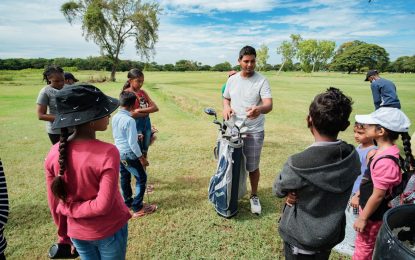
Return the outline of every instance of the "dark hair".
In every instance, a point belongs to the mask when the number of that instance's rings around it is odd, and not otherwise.
[[[55,177],[51,185],[51,190],[55,197],[60,199],[64,201],[66,201],[67,196],[67,192],[64,181],[63,176],[65,174],[67,161],[67,147],[69,134],[68,133],[68,129],[66,128],[61,128],[61,134],[59,144],[59,172],[58,176]]]
[[[129,88],[130,86],[130,85],[129,81],[126,81],[123,86],[122,91],[123,91]]]
[[[411,141],[410,143],[411,138],[407,132],[403,132],[405,133],[401,133],[402,143],[403,141],[403,147],[405,155],[405,158],[404,167],[406,171],[409,171],[410,167],[415,168],[415,161],[414,157],[412,153],[411,146]]]
[[[134,79],[142,77],[144,77],[144,76],[143,72],[140,69],[134,68],[130,70],[127,75],[128,79]],[[127,82],[123,85],[122,92],[130,87],[130,85],[129,81],[125,81]]]
[[[355,122],[354,129],[360,129],[358,130],[363,129],[364,129],[364,124],[357,122]]]
[[[330,86],[327,91],[316,96],[313,101],[310,105],[309,110],[309,116],[311,117],[313,125],[320,134],[326,135],[332,137],[337,136],[340,131],[345,131],[350,124],[348,119],[352,110],[352,106],[353,102],[351,98],[343,94],[343,92],[336,88]]]
[[[256,58],[256,51],[253,47],[249,46],[245,46],[240,50],[239,57],[240,61],[242,59],[244,55],[254,55]]]
[[[54,65],[49,65],[44,69],[43,76],[43,80],[46,81],[47,84],[51,84],[51,83],[48,78],[50,76],[57,73],[59,74],[63,74],[64,72],[64,71],[61,67]]]
[[[134,68],[130,70],[127,75],[128,79],[134,79],[142,77],[144,77],[144,75],[142,71],[136,68]]]
[[[137,98],[135,94],[133,92],[127,91],[122,91],[119,96],[119,98],[120,106],[125,107],[130,107],[134,105]]]
[[[410,143],[411,138],[407,132],[403,132],[401,133],[390,130],[379,125],[375,125],[377,129],[383,128],[387,133],[388,138],[392,141],[396,141],[399,137],[400,134],[401,136],[402,142],[405,155],[405,158],[403,162],[403,166],[404,170],[409,171],[410,167],[415,167],[415,160],[412,153],[411,146],[411,141]]]

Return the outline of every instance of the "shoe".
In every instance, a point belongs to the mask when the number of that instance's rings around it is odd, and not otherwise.
[[[153,204],[145,204],[142,209],[136,212],[134,212],[132,217],[135,218],[143,217],[143,216],[154,213],[157,209],[158,208],[157,205]]]
[[[254,214],[258,214],[257,215],[261,214],[261,210],[262,210],[259,200],[259,199],[256,195],[252,195],[250,199],[251,208],[251,212]]]

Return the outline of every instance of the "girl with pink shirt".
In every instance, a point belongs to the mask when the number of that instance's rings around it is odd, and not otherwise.
[[[125,205],[118,188],[118,178],[120,158],[117,148],[113,145],[96,139],[96,131],[106,131],[109,121],[110,114],[118,108],[118,100],[107,96],[94,86],[88,85],[77,85],[60,91],[56,96],[57,108],[58,113],[52,127],[61,130],[60,142],[52,147],[45,161],[45,166],[48,196],[48,200],[52,215],[59,230],[65,230],[67,224],[67,233],[82,259],[125,259],[128,231],[127,223],[131,216],[129,210]],[[74,135],[68,136],[67,127],[75,127]]]
[[[352,260],[367,260],[372,259],[373,250],[380,227],[382,223],[383,214],[390,208],[389,203],[391,199],[391,192],[392,188],[400,183],[402,178],[401,170],[398,164],[400,151],[395,142],[401,134],[405,153],[405,160],[404,167],[408,168],[415,163],[411,152],[410,143],[410,137],[408,133],[410,122],[407,116],[400,110],[396,108],[386,107],[382,107],[368,115],[356,115],[356,122],[364,124],[365,133],[370,138],[375,139],[378,149],[372,154],[368,163],[368,167],[362,179],[359,191],[359,215],[354,224],[354,229],[358,232],[355,243],[355,249]]]

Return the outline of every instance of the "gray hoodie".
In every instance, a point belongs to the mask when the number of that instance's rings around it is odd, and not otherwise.
[[[317,251],[330,249],[343,240],[345,225],[345,216],[344,212],[350,196],[354,182],[360,173],[360,162],[358,154],[353,146],[341,141],[321,146],[311,146],[302,152],[289,157],[281,172],[276,178],[273,188],[273,193],[279,197],[285,197],[290,190],[297,190],[297,203],[293,207],[285,206],[279,224],[279,234],[285,242],[302,249]]]

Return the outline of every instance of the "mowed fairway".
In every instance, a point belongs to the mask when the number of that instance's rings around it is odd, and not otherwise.
[[[145,72],[144,88],[158,105],[160,111],[151,116],[152,123],[159,129],[158,139],[149,151],[148,181],[156,186],[154,193],[145,197],[145,202],[158,203],[159,209],[155,214],[139,219],[132,219],[129,224],[127,259],[230,259],[234,258],[251,259],[282,259],[282,242],[278,235],[277,222],[284,201],[272,197],[271,187],[276,176],[289,155],[301,151],[313,141],[305,122],[309,104],[314,96],[330,86],[338,87],[355,101],[351,118],[352,125],[355,113],[369,113],[374,109],[369,84],[363,81],[364,74],[350,75],[338,73],[283,73],[277,76],[275,72],[264,73],[270,82],[274,99],[274,109],[266,118],[265,142],[262,154],[259,194],[264,212],[260,217],[250,214],[248,195],[239,203],[240,211],[235,218],[227,220],[218,216],[207,198],[208,182],[216,167],[212,152],[217,133],[211,117],[203,113],[204,107],[214,107],[221,114],[221,98],[220,89],[227,76],[225,72]],[[44,85],[40,70],[0,71],[0,153],[7,179],[10,202],[10,216],[5,232],[8,242],[6,253],[7,259],[45,259],[48,248],[56,239],[56,231],[47,204],[43,163],[50,146],[43,121],[37,119],[35,102],[39,91]],[[415,74],[381,74],[386,78],[393,80],[397,86],[403,109],[411,119],[415,122]],[[117,97],[126,77],[126,72],[117,73],[118,83],[102,83],[94,84],[108,95]],[[82,71],[73,73],[82,81],[86,81],[93,75],[110,75],[104,72]],[[352,126],[339,136],[344,140],[354,143]],[[98,133],[98,138],[113,143],[110,126],[107,131]],[[332,259],[349,259],[332,252]],[[412,125],[410,134],[415,130]]]

